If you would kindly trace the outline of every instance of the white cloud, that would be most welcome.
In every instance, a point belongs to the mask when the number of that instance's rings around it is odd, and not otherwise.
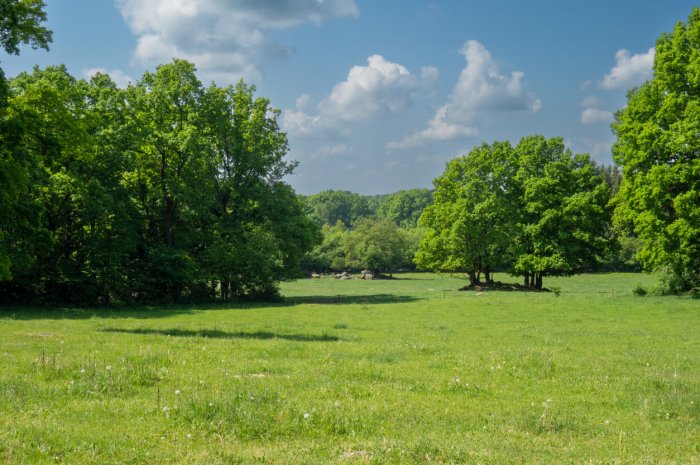
[[[452,140],[479,135],[477,130],[473,126],[480,112],[502,112],[523,111],[536,112],[543,106],[533,93],[524,91],[523,84],[524,73],[516,70],[508,75],[501,74],[498,65],[487,49],[477,41],[471,40],[466,42],[460,52],[465,58],[467,62],[446,104],[440,107],[433,118],[429,121],[426,129],[413,133],[401,141],[388,143],[386,148],[393,149],[415,147],[431,141]]]
[[[304,23],[319,24],[331,18],[346,16],[356,16],[360,13],[354,0],[120,0],[116,0],[116,4],[133,33],[138,37],[133,59],[140,63],[150,65],[171,61],[174,57],[187,59],[195,63],[205,77],[227,82],[233,82],[240,78],[257,79],[261,76],[260,66],[265,60],[287,54],[288,50],[273,41],[268,34],[270,30],[288,28]]]
[[[582,111],[580,119],[583,124],[591,124],[610,123],[613,121],[614,117],[613,113],[595,108],[586,108]]]
[[[409,136],[399,142],[393,141],[387,144],[387,149],[403,149],[416,147],[422,145],[427,142],[434,141],[452,140],[469,137],[473,137],[478,135],[478,130],[467,125],[456,123],[451,123],[446,120],[446,115],[447,107],[446,105],[438,109],[436,114],[428,123],[428,127]]]
[[[82,73],[85,79],[89,79],[98,73],[105,74],[109,75],[116,85],[121,88],[126,88],[129,84],[137,82],[133,78],[122,71],[118,69],[114,69],[108,72],[105,68],[91,68],[89,69],[85,69]]]
[[[430,84],[434,83],[439,78],[440,74],[439,70],[435,67],[431,66],[425,66],[421,68],[421,78],[425,83]]]
[[[400,64],[389,61],[377,54],[368,57],[366,66],[355,66],[351,68],[345,80],[336,84],[329,95],[318,104],[315,115],[307,113],[303,108],[308,105],[309,96],[303,95],[297,99],[296,110],[285,110],[283,116],[283,129],[292,134],[300,136],[308,136],[319,135],[325,131],[339,130],[345,123],[356,122],[399,113],[411,105],[421,82],[419,78]],[[422,72],[423,82],[436,78],[437,70],[433,68],[424,68]]]
[[[581,101],[581,106],[585,108],[589,108],[598,107],[601,103],[599,98],[595,96],[588,96]]]
[[[616,65],[603,78],[598,85],[605,90],[623,89],[630,88],[641,84],[652,77],[655,52],[655,48],[650,48],[646,53],[631,55],[629,51],[624,49],[619,50],[616,54]]]
[[[351,68],[345,81],[336,84],[330,95],[323,100],[319,106],[319,113],[334,120],[345,121],[358,121],[367,119],[380,115],[397,113],[403,110],[411,103],[412,97],[418,86],[418,79],[402,65],[388,61],[380,55],[374,54],[367,59],[368,66],[355,66]]]
[[[326,145],[319,148],[316,152],[312,154],[310,158],[313,160],[320,159],[328,159],[339,158],[344,156],[351,155],[354,151],[353,147],[343,144],[337,144],[335,145]]]

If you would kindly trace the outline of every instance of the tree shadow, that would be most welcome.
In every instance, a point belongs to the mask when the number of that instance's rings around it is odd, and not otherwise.
[[[418,301],[423,299],[412,296],[408,296],[388,294],[352,295],[340,295],[315,295],[287,296],[284,298],[283,305],[317,304],[334,305],[359,304],[378,304],[405,303]]]
[[[153,319],[169,317],[175,315],[191,314],[200,308],[191,306],[143,306],[135,307],[131,306],[101,307],[84,308],[78,307],[0,307],[0,319],[29,320],[78,320],[95,318],[106,319]]]
[[[208,330],[206,329],[200,330],[168,329],[132,328],[134,329],[120,328],[107,328],[99,330],[103,332],[132,334],[143,335],[155,335],[175,337],[194,337],[218,339],[253,339],[264,340],[277,339],[302,342],[333,342],[341,340],[338,337],[326,334],[319,335],[297,334],[280,334],[267,331],[245,332],[230,332],[218,330]]]
[[[288,296],[276,301],[257,301],[211,302],[200,304],[181,304],[141,305],[135,306],[125,305],[86,307],[60,307],[0,306],[0,321],[5,319],[25,321],[30,320],[78,320],[95,318],[102,319],[153,319],[166,318],[172,316],[193,314],[199,311],[206,310],[236,311],[275,307],[285,307],[306,304],[340,305],[349,304],[380,304],[413,302],[422,299],[410,296],[387,294],[356,295],[350,294],[340,295],[322,295]]]

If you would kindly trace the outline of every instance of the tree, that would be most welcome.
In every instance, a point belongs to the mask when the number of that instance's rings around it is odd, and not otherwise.
[[[377,216],[383,218],[387,218],[393,221],[398,225],[406,227],[415,227],[423,210],[432,203],[432,195],[429,189],[412,189],[408,190],[404,190],[388,195],[378,207],[377,212]]]
[[[358,219],[370,216],[371,212],[366,198],[358,194],[347,191],[327,190],[307,197],[306,201],[310,208],[312,218],[320,225],[326,224],[334,226],[339,220],[347,227],[351,227]]]
[[[300,261],[317,239],[317,228],[304,212],[302,202],[283,179],[297,164],[284,161],[288,143],[277,123],[279,112],[269,107],[269,100],[254,96],[254,88],[242,82],[236,86],[204,88],[197,79],[192,64],[177,60],[145,75],[136,85],[121,90],[106,75],[98,74],[88,82],[71,77],[63,65],[21,74],[13,80],[7,113],[23,130],[4,134],[12,136],[11,144],[4,144],[23,156],[27,188],[17,196],[13,210],[0,209],[0,227],[6,233],[0,244],[12,265],[12,280],[0,283],[0,294],[14,300],[92,303],[119,300],[176,301],[182,299],[262,297],[276,296],[279,281],[295,277]]]
[[[657,41],[653,77],[639,88],[629,91],[627,106],[617,113],[612,128],[617,140],[612,148],[615,162],[622,167],[623,178],[620,190],[615,199],[615,224],[623,231],[632,230],[643,244],[637,256],[647,271],[663,271],[670,276],[677,290],[700,290],[700,131],[700,9],[696,7],[689,15],[687,23],[678,22],[672,33],[662,35]]]
[[[346,267],[360,269],[365,268],[371,270],[376,277],[384,273],[391,275],[400,268],[410,263],[411,257],[411,244],[410,239],[403,230],[387,219],[380,219],[364,218],[357,221],[355,228],[344,236],[343,245]]]
[[[23,122],[8,112],[9,86],[2,69],[0,69],[0,281],[12,279],[11,269],[12,263],[9,254],[11,250],[4,239],[7,234],[7,225],[22,218],[21,196],[27,191],[29,163],[19,143],[23,129]],[[42,0],[0,0],[0,44],[6,53],[18,55],[20,44],[28,44],[35,48],[43,48],[47,50],[52,37],[51,32],[40,24],[47,19],[43,9],[45,5]]]
[[[435,180],[434,204],[424,211],[419,223],[427,230],[415,259],[420,268],[468,274],[471,285],[478,284],[482,273],[488,282],[493,270],[499,267],[509,269],[513,275],[524,276],[525,286],[541,290],[543,277],[576,274],[595,266],[605,254],[609,242],[605,236],[609,216],[606,207],[610,192],[588,155],[574,155],[565,148],[560,138],[547,139],[541,136],[531,136],[522,139],[515,148],[505,141],[475,148],[468,156],[449,161],[444,174]]]
[[[0,44],[7,53],[19,55],[19,44],[29,44],[33,49],[42,48],[48,50],[48,45],[52,39],[52,33],[40,24],[46,21],[46,15],[43,10],[46,4],[41,0],[0,0]]]
[[[321,229],[322,241],[312,249],[304,260],[304,269],[308,272],[342,271],[346,269],[346,259],[344,247],[345,237],[348,233],[348,228],[340,221],[333,225],[324,224]]]
[[[561,138],[546,139],[542,136],[530,136],[522,139],[516,148],[518,170],[515,176],[515,183],[519,190],[518,211],[522,213],[521,223],[514,238],[514,261],[512,269],[513,274],[523,276],[526,286],[541,289],[543,276],[569,276],[595,267],[606,254],[609,243],[605,233],[609,220],[609,213],[606,207],[609,200],[609,189],[588,155],[571,153],[565,146]]]
[[[474,149],[469,155],[451,160],[442,176],[435,180],[434,203],[426,208],[420,218],[420,225],[427,229],[415,258],[419,268],[467,274],[471,285],[479,284],[482,273],[487,282],[491,280],[491,271],[504,263],[518,219],[515,203],[515,153],[509,142],[497,142],[491,145],[485,144]]]

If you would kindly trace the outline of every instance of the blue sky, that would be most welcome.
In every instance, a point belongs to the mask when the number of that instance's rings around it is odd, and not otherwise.
[[[442,172],[446,161],[484,142],[507,139],[515,143],[528,133],[562,137],[573,151],[590,153],[598,162],[611,163],[610,147],[614,140],[609,128],[613,112],[625,105],[626,91],[650,77],[655,40],[664,32],[670,32],[677,21],[685,21],[694,5],[692,1],[596,0],[570,2],[543,0],[539,1],[277,0],[47,0],[48,27],[55,33],[50,52],[24,49],[19,57],[3,55],[1,65],[9,77],[38,66],[64,63],[75,77],[86,77],[98,70],[108,72],[121,86],[139,79],[143,72],[179,56],[196,63],[201,81],[227,85],[243,78],[282,111],[280,122],[290,139],[289,158],[300,161],[296,174],[287,179],[299,193],[308,194],[331,188],[373,194],[431,185],[432,180]]]

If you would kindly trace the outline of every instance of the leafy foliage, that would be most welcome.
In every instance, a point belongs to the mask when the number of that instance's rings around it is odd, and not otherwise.
[[[454,159],[448,163],[444,174],[435,180],[435,203],[425,210],[419,223],[427,230],[416,256],[416,262],[420,268],[452,272],[465,272],[469,277],[471,284],[479,283],[482,272],[488,282],[493,270],[504,263],[512,238],[511,234],[518,221],[513,180],[515,163],[514,152],[510,144],[497,142],[492,145],[485,144],[473,150],[468,156]]]
[[[343,244],[346,258],[346,266],[357,269],[366,268],[372,271],[377,276],[383,273],[391,274],[404,266],[410,264],[412,255],[411,250],[410,239],[406,232],[388,219],[362,219],[357,223],[355,228],[345,236]]]
[[[254,97],[254,88],[242,82],[233,88],[203,87],[196,77],[194,65],[178,59],[147,74],[134,86],[121,90],[105,75],[97,75],[89,82],[72,78],[62,66],[22,74],[13,80],[8,110],[24,129],[14,145],[26,155],[29,190],[22,198],[22,214],[8,225],[2,245],[10,251],[12,278],[0,291],[18,301],[34,299],[81,302],[106,302],[112,300],[176,301],[185,298],[231,298],[275,296],[279,281],[293,277],[301,259],[317,240],[317,229],[307,217],[297,196],[282,178],[296,166],[283,160],[288,144],[277,124],[278,112],[270,108],[268,99]],[[13,194],[3,185],[2,195]]]
[[[424,211],[420,222],[427,230],[416,258],[419,267],[433,270],[467,273],[472,285],[478,283],[482,273],[488,282],[492,271],[498,268],[506,268],[516,275],[525,276],[525,286],[542,288],[542,277],[575,274],[595,266],[605,254],[610,242],[605,235],[609,217],[606,208],[610,191],[587,155],[572,155],[558,138],[548,139],[541,136],[531,136],[522,139],[515,148],[506,142],[481,145],[468,155],[449,162],[444,174],[435,180],[435,203]]]
[[[674,275],[672,288],[682,290],[700,290],[700,133],[697,129],[700,125],[700,9],[695,7],[685,23],[678,23],[672,33],[663,35],[657,40],[653,79],[629,93],[627,106],[618,112],[612,129],[618,138],[613,148],[614,160],[622,167],[624,177],[618,194],[615,199],[615,223],[622,230],[632,230],[643,243],[638,256],[645,269],[667,272]]]

